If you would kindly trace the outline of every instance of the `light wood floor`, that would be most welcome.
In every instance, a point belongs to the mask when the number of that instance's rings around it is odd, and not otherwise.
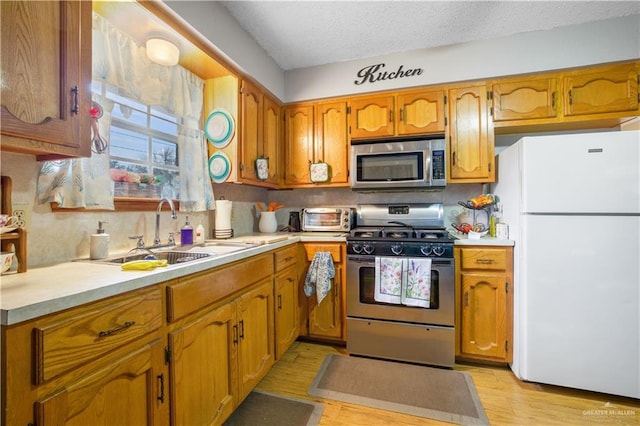
[[[528,383],[519,381],[508,368],[478,366],[474,365],[456,365],[455,370],[468,372],[472,378],[491,425],[586,425],[590,424],[607,425],[640,425],[640,400],[623,398],[551,386]],[[325,407],[319,426],[363,425],[449,425],[446,423],[324,399],[307,396],[307,391],[326,355],[333,353],[346,353],[345,348],[302,342],[295,342],[257,387],[261,390],[303,399],[310,399],[323,402]]]

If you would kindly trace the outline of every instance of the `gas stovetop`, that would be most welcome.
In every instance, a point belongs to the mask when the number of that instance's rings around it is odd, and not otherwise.
[[[408,240],[445,241],[451,240],[447,231],[443,228],[420,228],[397,226],[388,226],[386,227],[361,227],[355,228],[350,231],[350,238],[385,240]]]
[[[385,256],[446,257],[453,257],[453,249],[454,239],[450,237],[444,226],[444,218],[443,207],[441,203],[425,204],[362,205],[357,207],[357,219],[358,227],[352,229],[347,239],[347,254],[358,255]]]

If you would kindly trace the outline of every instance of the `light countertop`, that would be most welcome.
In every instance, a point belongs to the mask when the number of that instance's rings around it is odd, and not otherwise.
[[[194,261],[162,267],[149,271],[123,271],[118,265],[80,260],[29,269],[26,273],[9,273],[0,277],[0,325],[11,325],[52,313],[188,275],[200,272],[292,244],[298,242],[345,242],[348,234],[336,232],[301,232],[297,233],[254,234],[241,236],[224,241],[253,243],[254,247],[235,252],[213,256]],[[463,236],[458,236],[455,245],[514,246],[514,241],[484,237],[479,240],[470,240]]]
[[[469,239],[466,235],[459,234],[455,235],[452,235],[456,240],[454,244],[457,245],[466,245],[489,246],[514,246],[515,242],[512,240],[499,239],[491,237],[485,236],[478,239]]]
[[[346,240],[346,233],[304,233],[252,234],[223,241],[252,242],[254,247],[231,253],[216,255],[194,261],[162,267],[149,271],[124,271],[117,265],[83,260],[67,262],[54,265],[33,268],[24,273],[11,273],[3,275],[0,279],[0,325],[10,325],[109,297],[217,267],[301,241],[319,241],[340,242]],[[118,254],[111,253],[110,257]]]

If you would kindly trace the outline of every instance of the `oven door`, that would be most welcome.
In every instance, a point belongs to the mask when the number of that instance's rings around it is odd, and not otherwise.
[[[348,317],[435,325],[454,326],[454,259],[432,259],[431,282],[431,308],[426,308],[378,302],[374,300],[375,288],[375,256],[365,256],[349,255],[347,261],[347,295],[346,308]]]

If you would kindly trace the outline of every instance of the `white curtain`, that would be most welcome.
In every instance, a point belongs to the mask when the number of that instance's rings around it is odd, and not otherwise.
[[[208,175],[207,158],[207,143],[200,126],[203,101],[203,81],[187,70],[179,66],[168,67],[153,63],[147,58],[145,46],[141,46],[100,16],[93,13],[93,75],[95,80],[101,80],[118,88],[121,95],[131,98],[144,104],[165,107],[169,113],[184,117],[179,130],[180,211],[201,211],[214,209],[215,205],[212,186]],[[107,154],[93,155],[91,159],[68,160],[42,163],[38,180],[38,198],[40,202],[57,201],[61,207],[79,207],[113,209],[113,183],[102,178],[88,185],[89,175],[97,157],[107,159],[100,161],[101,168],[106,160],[106,176],[108,176],[109,160]],[[95,100],[102,104],[105,113],[99,121],[101,135],[108,140],[111,108],[106,108],[105,100]]]

